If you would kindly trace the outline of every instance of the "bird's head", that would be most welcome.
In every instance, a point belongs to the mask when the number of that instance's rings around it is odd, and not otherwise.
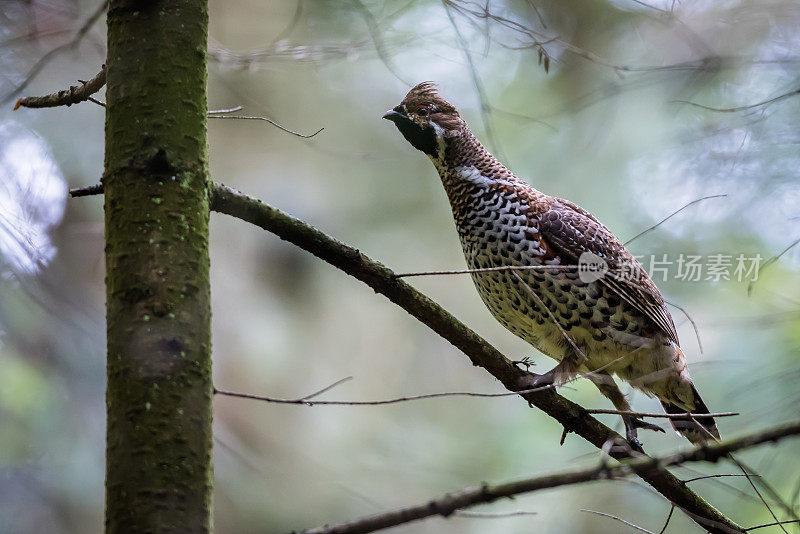
[[[432,82],[423,82],[412,88],[400,104],[384,114],[383,118],[392,121],[411,145],[435,159],[443,157],[443,152],[447,139],[460,136],[466,125],[456,108],[439,95],[436,85]]]

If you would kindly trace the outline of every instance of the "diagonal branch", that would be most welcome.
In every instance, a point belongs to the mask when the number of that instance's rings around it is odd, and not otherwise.
[[[422,504],[362,518],[342,524],[305,530],[302,534],[363,534],[437,515],[447,517],[461,509],[539,490],[600,480],[616,479],[646,472],[667,473],[666,468],[689,462],[715,462],[733,452],[769,442],[776,442],[784,438],[800,434],[800,420],[713,445],[703,446],[687,451],[664,456],[653,457],[641,456],[614,466],[608,466],[603,463],[592,467],[551,474],[494,485],[487,484],[438,497]],[[741,530],[724,527],[720,532],[741,532]],[[710,526],[706,525],[707,530],[715,531]]]
[[[272,207],[225,186],[213,185],[211,193],[212,210],[239,218],[260,227],[301,248],[358,279],[402,308],[466,354],[474,365],[484,368],[502,383],[507,390],[517,392],[533,387],[534,375],[522,370],[486,341],[429,298],[397,278],[394,272],[355,249],[340,242],[299,220],[295,219]],[[742,528],[710,505],[669,472],[662,470],[636,470],[639,476],[708,531],[715,533],[742,532]],[[534,393],[521,393],[523,398],[555,419],[569,432],[577,434],[601,450],[607,443],[624,442],[621,436],[589,415],[586,410],[550,389]],[[609,454],[620,461],[640,455],[621,447],[613,447]]]

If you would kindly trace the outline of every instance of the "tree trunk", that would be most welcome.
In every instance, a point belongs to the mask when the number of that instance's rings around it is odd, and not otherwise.
[[[105,206],[107,307],[107,427],[106,532],[206,532],[211,530],[212,388],[210,354],[210,301],[208,239],[208,176],[206,142],[206,59],[208,19],[207,0],[159,1],[111,0],[108,15],[106,149],[104,178]]]

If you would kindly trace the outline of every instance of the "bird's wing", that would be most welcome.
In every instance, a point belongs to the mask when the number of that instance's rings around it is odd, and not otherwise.
[[[543,239],[556,251],[577,265],[582,253],[589,252],[598,256],[607,262],[610,272],[599,280],[625,301],[652,321],[671,340],[679,345],[677,331],[660,292],[641,265],[608,229],[586,210],[567,200],[554,198],[548,209],[539,215],[539,224]]]

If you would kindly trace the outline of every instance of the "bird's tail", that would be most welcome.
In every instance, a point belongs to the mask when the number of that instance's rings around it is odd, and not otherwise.
[[[684,436],[694,445],[699,445],[711,441],[720,440],[720,435],[713,417],[708,417],[698,416],[691,419],[670,419],[671,424],[676,431]],[[694,404],[694,409],[689,412],[695,414],[711,413],[703,401],[693,384],[691,388]],[[662,400],[661,403],[666,413],[671,414],[686,414],[687,410],[667,401]]]

